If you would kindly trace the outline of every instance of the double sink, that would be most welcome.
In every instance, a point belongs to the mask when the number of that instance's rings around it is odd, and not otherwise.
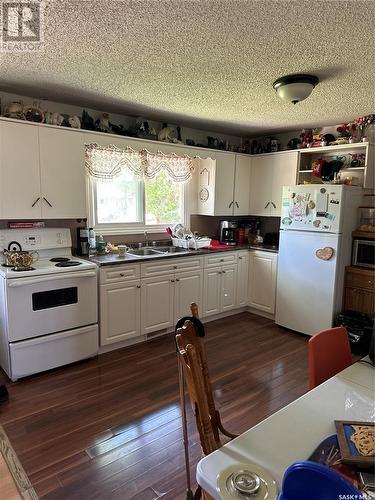
[[[141,257],[145,256],[150,257],[166,257],[171,255],[180,254],[178,255],[185,254],[189,254],[192,250],[187,249],[179,247],[168,246],[160,247],[144,247],[137,249],[129,249],[127,253],[130,255],[135,256]]]

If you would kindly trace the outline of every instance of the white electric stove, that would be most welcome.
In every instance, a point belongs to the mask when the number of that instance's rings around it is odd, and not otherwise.
[[[72,256],[70,230],[65,228],[41,228],[32,229],[0,230],[0,249],[16,248],[20,246],[22,250],[35,251],[39,254],[39,259],[32,263],[29,270],[20,270],[4,266],[4,257],[0,254],[0,365],[12,380],[94,356],[98,351],[97,272],[97,266],[93,263]]]

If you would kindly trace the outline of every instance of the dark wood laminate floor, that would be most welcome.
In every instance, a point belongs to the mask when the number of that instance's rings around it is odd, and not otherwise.
[[[101,355],[97,358],[43,374],[9,385],[10,402],[0,405],[0,420],[16,452],[38,495],[44,499],[127,499],[149,500],[161,497],[172,500],[185,498],[184,462],[179,409],[175,346],[170,335],[128,348]],[[236,433],[241,433],[300,396],[307,391],[307,338],[278,327],[270,320],[246,312],[222,320],[208,323],[206,328],[209,363],[217,404],[226,427]],[[201,456],[193,418],[189,411],[190,447],[193,478],[195,465]],[[0,383],[7,379],[0,373]]]

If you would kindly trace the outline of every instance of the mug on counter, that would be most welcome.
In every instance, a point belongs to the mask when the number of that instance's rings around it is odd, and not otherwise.
[[[127,250],[127,246],[125,245],[118,245],[118,256],[121,257],[125,257],[126,255]]]

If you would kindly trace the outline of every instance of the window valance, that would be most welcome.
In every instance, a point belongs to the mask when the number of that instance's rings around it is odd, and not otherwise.
[[[144,149],[136,151],[129,147],[125,149],[121,149],[113,145],[105,146],[101,146],[95,143],[86,144],[86,156],[85,161],[87,172],[92,178],[100,180],[111,180],[120,175],[124,169],[128,169],[135,175],[144,179],[153,180],[162,172],[166,173],[172,182],[179,183],[190,182],[194,169],[194,163],[193,158],[187,155],[181,156],[173,153],[169,154],[165,154],[159,150],[157,153],[152,153]]]

